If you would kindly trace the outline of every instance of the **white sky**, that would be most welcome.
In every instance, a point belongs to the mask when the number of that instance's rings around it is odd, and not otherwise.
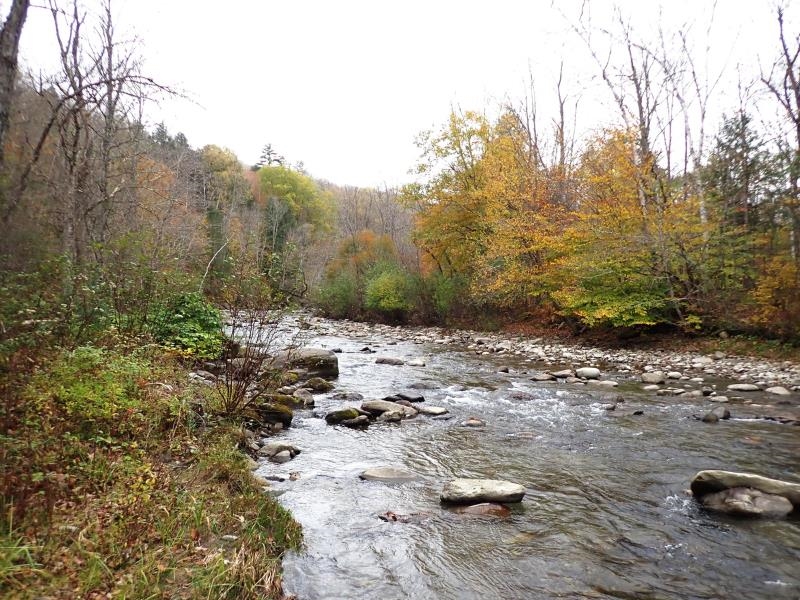
[[[413,140],[420,131],[445,122],[451,106],[481,110],[507,98],[518,99],[524,95],[529,68],[535,75],[540,103],[546,107],[560,60],[564,57],[569,91],[581,97],[581,124],[608,124],[614,107],[598,102],[606,93],[595,80],[582,43],[571,33],[562,11],[574,19],[582,4],[577,0],[493,0],[484,2],[447,0],[281,0],[234,0],[210,2],[194,0],[114,0],[116,28],[137,33],[145,61],[144,73],[191,96],[195,103],[169,99],[148,113],[150,124],[163,120],[172,134],[182,130],[195,148],[211,143],[231,148],[245,164],[254,164],[266,142],[292,162],[303,161],[311,175],[341,184],[396,185],[412,179],[407,173],[419,156]],[[772,60],[778,40],[772,0],[718,0],[709,62],[714,70],[724,63],[733,69],[738,61],[750,64],[744,71],[755,76],[759,57],[764,64]],[[53,53],[51,16],[44,8],[31,8],[22,40],[22,60],[29,69],[45,68]],[[711,0],[668,0],[661,18],[666,30],[688,22],[700,39],[713,4]],[[595,22],[608,18],[614,5],[619,5],[640,30],[651,29],[658,20],[657,2],[591,0],[590,7]],[[729,111],[736,103],[726,92],[716,109]],[[96,0],[81,0],[89,10],[96,10]],[[4,19],[9,0],[0,0]]]

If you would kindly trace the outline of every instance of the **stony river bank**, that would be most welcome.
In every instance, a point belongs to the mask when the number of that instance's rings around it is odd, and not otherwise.
[[[800,453],[800,365],[714,354],[600,349],[533,338],[431,328],[402,328],[322,319],[302,314],[283,324],[287,336],[336,358],[338,377],[329,377],[331,385],[306,390],[303,377],[280,392],[303,400],[297,403],[290,426],[254,443],[260,448],[256,474],[269,482],[269,488],[303,525],[307,548],[284,561],[286,592],[304,600],[323,598],[631,598],[717,598],[730,596],[792,598],[800,597],[800,580],[794,567],[800,559],[800,519],[741,519],[708,511],[687,492],[697,472],[707,473],[695,489],[717,494],[717,470],[755,473],[781,480],[797,481],[797,457]],[[450,506],[454,493],[499,501],[477,508]],[[736,491],[714,501],[759,504],[762,496]],[[354,410],[360,421],[344,427],[328,417],[340,410]],[[504,496],[486,496],[485,481],[499,483]],[[379,418],[394,411],[398,418]]]

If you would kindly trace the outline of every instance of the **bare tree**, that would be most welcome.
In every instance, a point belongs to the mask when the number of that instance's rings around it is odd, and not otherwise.
[[[778,31],[780,48],[779,56],[772,65],[769,72],[761,74],[761,80],[771,94],[780,106],[791,128],[783,143],[788,154],[788,198],[784,205],[791,224],[790,232],[791,238],[791,253],[795,261],[800,261],[800,34],[792,36],[786,32],[784,9],[780,6],[777,10]]]

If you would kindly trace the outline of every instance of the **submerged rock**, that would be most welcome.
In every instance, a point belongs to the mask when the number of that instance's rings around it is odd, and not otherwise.
[[[796,483],[773,479],[754,474],[714,470],[705,470],[697,473],[691,483],[691,490],[695,497],[702,501],[704,496],[735,488],[748,488],[762,492],[768,495],[783,496],[793,505],[795,510],[800,509],[800,483]]]
[[[400,366],[404,364],[404,362],[402,359],[391,357],[387,357],[383,356],[385,357],[380,357],[376,358],[375,363],[378,364],[382,364],[396,366]]]
[[[483,427],[487,424],[482,420],[475,417],[468,417],[466,420],[461,422],[459,426],[465,427],[469,427],[478,428]]]
[[[502,480],[480,479],[456,479],[445,484],[440,496],[441,502],[451,504],[473,504],[486,502],[497,503],[511,503],[520,502],[525,494],[525,489],[522,485]]]
[[[767,494],[757,489],[745,487],[734,487],[703,496],[700,501],[704,507],[714,511],[737,516],[781,517],[790,514],[794,509],[792,503],[786,498],[780,495]]]
[[[417,479],[417,475],[401,467],[375,467],[364,471],[359,475],[359,479],[371,481],[379,481],[389,483],[394,483],[411,481]]]
[[[454,507],[453,511],[460,514],[464,514],[482,516],[489,516],[505,518],[511,516],[511,510],[505,505],[497,503],[482,503],[478,504]]]
[[[368,417],[365,415],[360,415],[352,419],[348,419],[344,420],[339,423],[340,425],[352,428],[363,428],[368,427],[370,422]]]

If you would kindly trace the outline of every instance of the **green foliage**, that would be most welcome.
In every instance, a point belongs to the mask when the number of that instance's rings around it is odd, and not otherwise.
[[[361,311],[362,305],[357,283],[354,274],[346,271],[342,271],[327,278],[316,288],[314,295],[314,303],[318,306],[328,315],[334,318],[342,318],[355,316]]]
[[[60,411],[72,425],[73,431],[83,436],[92,435],[99,439],[110,432],[115,436],[125,436],[137,431],[142,422],[140,383],[150,373],[146,361],[134,356],[124,356],[91,346],[85,346],[63,354],[46,374],[34,380],[34,388],[52,394]]]
[[[457,308],[463,301],[466,292],[467,284],[465,278],[454,275],[449,277],[438,273],[430,278],[432,286],[432,303],[438,317],[442,319],[455,312]]]
[[[395,265],[379,265],[373,272],[366,285],[364,299],[365,307],[382,315],[394,319],[402,319],[406,317],[408,311],[413,308],[413,303],[410,297],[411,283],[409,276]]]
[[[224,337],[221,330],[222,321],[220,312],[199,293],[194,292],[177,295],[156,310],[151,322],[151,331],[156,340],[167,348],[173,348],[188,356],[199,358],[218,358],[222,352]]]
[[[600,261],[593,265],[588,264],[574,265],[575,270],[579,273],[575,286],[562,287],[553,293],[554,298],[564,315],[576,317],[587,326],[610,325],[617,327],[626,327],[642,325],[652,325],[667,320],[669,313],[668,291],[664,283],[633,269],[633,263]]]
[[[12,598],[62,597],[66,589],[71,597],[107,597],[280,598],[279,574],[281,557],[287,549],[297,549],[302,541],[300,527],[252,476],[247,460],[239,451],[242,427],[228,424],[195,430],[188,399],[197,402],[198,392],[187,386],[186,374],[169,355],[152,347],[130,354],[117,350],[86,346],[56,354],[23,386],[0,406],[4,427],[12,429],[15,435],[0,437],[5,475],[0,484],[0,588]]]

